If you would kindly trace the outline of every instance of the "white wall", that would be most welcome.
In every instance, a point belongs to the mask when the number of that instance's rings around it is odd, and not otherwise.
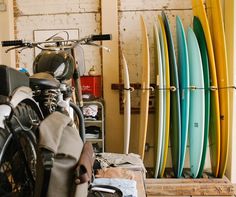
[[[81,38],[88,35],[93,34],[98,34],[101,32],[100,9],[100,1],[96,0],[69,0],[71,1],[63,0],[43,0],[39,1],[23,0],[15,0],[14,4],[16,36],[17,39],[24,39],[32,41],[34,40],[34,30],[51,29],[79,29],[79,34]],[[101,59],[100,50],[95,47],[88,47],[84,47],[85,60],[87,65],[87,71],[94,65],[98,73],[101,73]],[[32,69],[32,65],[34,57],[34,50],[30,50],[28,49],[17,55],[17,65],[21,67],[26,67],[31,73]]]

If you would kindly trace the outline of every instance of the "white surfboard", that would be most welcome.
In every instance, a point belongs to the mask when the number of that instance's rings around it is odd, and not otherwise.
[[[156,78],[156,84],[159,88],[160,90],[157,89],[155,93],[155,108],[156,112],[155,117],[155,163],[155,168],[154,177],[157,178],[160,165],[161,156],[164,127],[164,94],[162,89],[164,88],[163,81],[163,69],[162,60],[161,49],[157,25],[161,25],[158,23],[154,25],[154,53],[155,61],[154,59],[155,64]]]
[[[127,62],[123,53],[122,52],[123,66],[124,86],[124,122],[124,154],[128,154],[129,152],[130,134],[131,116],[131,98],[130,91],[131,93],[130,84],[129,75]]]

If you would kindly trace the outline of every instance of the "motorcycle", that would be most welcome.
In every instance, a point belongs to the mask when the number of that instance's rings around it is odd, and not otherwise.
[[[79,82],[79,69],[74,60],[74,50],[77,46],[88,45],[103,47],[94,43],[94,41],[111,40],[111,35],[106,34],[104,35],[92,35],[81,39],[63,40],[57,37],[53,36],[45,42],[28,42],[23,40],[5,41],[1,41],[2,47],[12,47],[6,50],[6,52],[16,49],[37,48],[42,50],[35,59],[33,65],[33,75],[29,77],[25,74],[5,65],[0,65],[0,83],[5,85],[0,86],[0,196],[14,195],[19,196],[33,196],[35,185],[37,157],[37,142],[39,134],[39,128],[40,122],[52,112],[57,111],[69,115],[75,123],[79,120],[77,126],[82,140],[85,141],[85,136],[83,116],[80,108],[82,104],[80,83]],[[74,88],[68,81],[73,80]],[[75,88],[76,96],[72,96]],[[72,102],[72,97],[76,97]]]

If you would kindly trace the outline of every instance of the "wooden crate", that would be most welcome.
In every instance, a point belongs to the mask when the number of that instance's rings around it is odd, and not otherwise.
[[[233,196],[234,194],[234,187],[232,183],[225,177],[221,178],[215,178],[210,175],[211,174],[205,173],[204,174],[203,178],[197,179],[193,179],[189,177],[188,176],[189,173],[184,172],[184,176],[188,178],[170,178],[169,179],[170,175],[165,175],[169,178],[153,179],[146,179],[145,182],[146,192],[147,196]]]

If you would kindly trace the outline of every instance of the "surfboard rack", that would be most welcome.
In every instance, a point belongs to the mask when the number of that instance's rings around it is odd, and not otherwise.
[[[130,91],[135,93],[131,94],[131,112],[134,113],[138,113],[140,112],[138,96],[134,96],[138,94],[137,92],[140,91],[145,90],[143,89],[141,83],[131,83],[129,89],[124,88],[124,84],[122,83],[115,83],[111,84],[111,90],[117,90],[119,91],[120,99],[120,113],[122,114],[124,111],[124,99],[123,97],[124,91]],[[148,91],[150,91],[149,104],[149,113],[153,113],[155,112],[154,103],[155,94],[155,90],[160,91],[168,91],[175,92],[178,88],[174,87],[176,86],[171,86],[166,88],[162,88],[157,85],[153,83],[151,83],[149,87],[151,88],[144,89]],[[133,100],[132,98],[133,95]],[[136,90],[136,94],[135,92]]]
[[[135,90],[141,90],[142,88],[141,84],[139,83],[131,83],[130,85],[130,89],[128,89],[128,90],[124,88],[124,84],[122,83],[114,83],[116,84],[111,84],[111,89],[113,90],[117,90],[119,91],[120,103],[120,113],[122,114],[124,111],[124,102],[123,104],[124,97],[123,99],[124,91],[138,92]],[[133,95],[137,93],[133,93],[132,95],[131,93],[131,112],[134,113],[139,113],[140,111],[139,105],[136,103],[140,103],[139,102],[138,98],[139,99],[138,95],[136,98],[136,96],[132,98]],[[149,108],[149,112],[152,113],[156,110],[154,110],[154,105],[151,103],[154,103],[153,99],[154,97],[154,95],[152,91],[150,91],[150,97],[149,104],[150,102]],[[150,84],[150,87],[152,87],[152,89],[155,89],[155,84]]]
[[[158,90],[169,90],[174,92],[178,89],[174,86],[172,86],[165,88],[161,88],[158,86],[155,88]]]
[[[167,168],[164,175],[164,178],[158,179],[149,178],[145,180],[146,192],[147,196],[234,196],[234,192],[235,190],[233,184],[229,181],[227,177],[219,178],[214,178],[210,173],[206,172],[203,173],[203,178],[194,179],[190,177],[190,169],[184,169],[183,178],[173,178],[174,175],[172,170]]]
[[[236,86],[231,86],[221,87],[211,86],[208,88],[194,86],[190,86],[182,89],[191,90],[209,90],[213,91],[225,89],[236,89]]]
[[[236,86],[233,85],[231,86],[222,87],[210,86],[210,90],[213,91],[227,89],[234,89],[235,91],[236,87]]]
[[[218,87],[219,90],[224,89],[236,89],[236,86],[228,86],[224,87]]]
[[[130,84],[131,88],[128,89],[124,88],[124,84],[111,84],[111,89],[114,90],[121,90],[119,91],[128,90],[132,90],[130,91],[139,90],[148,90],[152,91],[159,90],[166,90],[175,91],[178,89],[174,86],[172,86],[165,88],[160,88],[158,85],[154,84],[150,84],[150,87],[148,88],[142,88],[141,84],[139,83],[132,83]]]
[[[132,91],[136,90],[132,87],[128,88],[123,88],[123,90],[128,91],[134,92]]]
[[[125,90],[124,85],[125,84],[118,83],[120,84],[115,83],[117,84],[111,84],[111,89],[114,90],[121,90],[119,91]],[[133,90],[142,90],[142,87],[140,83],[131,83],[130,85]],[[156,85],[154,84],[150,84],[150,88],[148,88],[145,90],[151,89],[155,89]]]

